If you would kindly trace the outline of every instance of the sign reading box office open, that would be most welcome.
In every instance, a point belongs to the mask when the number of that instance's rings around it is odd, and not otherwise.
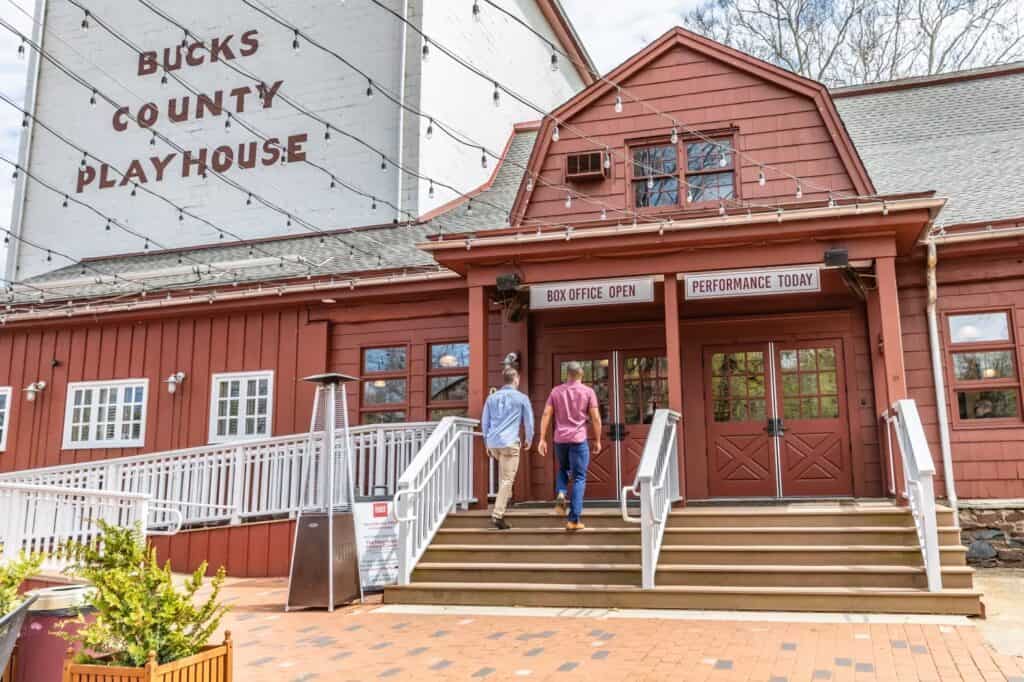
[[[531,310],[574,307],[596,306],[635,303],[649,303],[654,301],[654,279],[649,277],[565,282],[530,286],[530,306]]]
[[[820,270],[813,266],[801,267],[711,272],[684,276],[686,299],[699,299],[772,295],[821,291]]]

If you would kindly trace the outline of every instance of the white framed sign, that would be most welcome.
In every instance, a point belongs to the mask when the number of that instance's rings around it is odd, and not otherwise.
[[[378,501],[356,502],[353,507],[360,579],[363,589],[369,591],[380,590],[387,586],[397,584],[399,567],[398,556],[398,534],[397,523],[391,514],[393,501]]]
[[[530,285],[530,308],[534,310],[560,308],[611,305],[634,303],[649,303],[654,301],[654,277],[643,277],[641,278],[628,278],[563,282],[537,285]]]
[[[820,276],[820,269],[814,266],[793,267],[710,272],[684,275],[685,298],[690,300],[699,299],[756,296],[816,292],[821,291]]]

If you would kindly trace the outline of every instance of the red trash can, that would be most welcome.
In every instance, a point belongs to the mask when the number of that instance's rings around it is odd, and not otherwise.
[[[69,585],[41,589],[29,592],[37,598],[29,609],[18,640],[18,659],[14,682],[61,682],[67,642],[53,633],[64,620],[77,618],[81,614],[88,623],[93,619],[94,610],[89,601],[91,588],[84,585]],[[71,625],[65,630],[72,631],[80,626]]]

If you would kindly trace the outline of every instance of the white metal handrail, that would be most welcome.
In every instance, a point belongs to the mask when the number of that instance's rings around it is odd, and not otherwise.
[[[5,560],[13,559],[22,552],[40,554],[44,557],[43,567],[48,570],[59,570],[62,566],[61,549],[69,542],[89,542],[101,532],[97,522],[101,520],[119,527],[140,527],[145,534],[154,534],[150,529],[151,517],[150,496],[145,494],[109,492],[76,488],[63,488],[45,485],[16,484],[0,482],[0,556]]]
[[[444,520],[459,505],[468,505],[472,500],[473,460],[472,456],[473,430],[480,422],[466,418],[444,417],[399,478],[397,491],[394,498],[394,516],[398,523],[399,584],[404,585],[409,583],[414,568]]]
[[[657,565],[672,503],[679,499],[678,426],[680,413],[665,409],[660,409],[655,412],[641,458],[634,484],[623,488],[620,500],[622,516],[625,521],[641,524],[642,562],[642,586],[645,590],[654,588]],[[639,496],[641,503],[641,515],[639,519],[628,514],[627,499],[628,494]]]
[[[143,493],[160,503],[151,510],[151,527],[160,528],[201,524],[239,523],[244,519],[290,514],[298,510],[303,503],[315,505],[325,490],[316,486],[315,477],[303,476],[322,459],[326,439],[319,432],[209,445],[186,449],[0,474],[0,482],[29,484],[124,493]],[[357,497],[390,496],[396,491],[398,478],[433,430],[436,423],[403,423],[399,424],[358,426],[351,429]],[[303,491],[303,480],[310,489]]]
[[[907,500],[914,519],[929,591],[938,591],[942,590],[941,566],[934,487],[935,468],[914,399],[904,399],[896,402],[884,416],[888,425],[895,433],[900,452],[905,486],[903,494]]]

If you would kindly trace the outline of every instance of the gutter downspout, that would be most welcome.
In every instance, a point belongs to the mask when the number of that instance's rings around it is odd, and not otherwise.
[[[945,387],[938,328],[937,309],[938,292],[937,283],[937,247],[934,239],[928,239],[927,244],[927,256],[926,271],[928,296],[927,309],[927,318],[932,369],[935,392],[941,452],[947,501],[953,511],[954,524],[959,528],[958,502],[955,488]]]
[[[402,35],[401,39],[398,98],[398,116],[397,163],[396,172],[397,178],[396,223],[403,223],[404,138],[406,77],[406,61],[407,57],[409,0],[403,0],[402,11]]]

